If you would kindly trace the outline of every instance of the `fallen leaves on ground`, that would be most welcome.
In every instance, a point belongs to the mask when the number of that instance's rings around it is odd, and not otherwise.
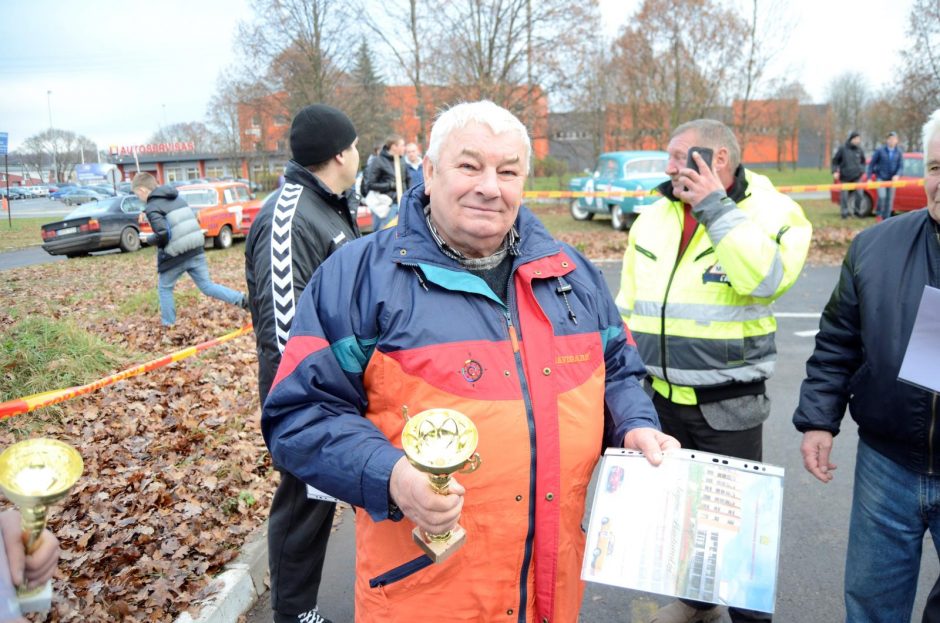
[[[265,520],[276,481],[260,432],[253,333],[183,361],[116,384],[89,395],[7,421],[0,434],[0,447],[25,437],[48,436],[76,446],[85,461],[85,472],[67,498],[51,510],[49,526],[62,542],[62,557],[54,585],[55,599],[48,621],[171,621],[191,605],[210,596],[209,578],[235,557],[248,536]],[[216,337],[250,322],[249,316],[238,308],[191,292],[195,288],[185,276],[177,287],[187,304],[178,306],[178,326],[165,333],[152,309],[126,311],[127,298],[153,289],[156,279],[153,252],[86,258],[4,272],[0,298],[16,303],[0,312],[0,328],[32,314],[67,318],[132,354],[128,366]],[[244,290],[242,248],[208,253],[213,280]]]

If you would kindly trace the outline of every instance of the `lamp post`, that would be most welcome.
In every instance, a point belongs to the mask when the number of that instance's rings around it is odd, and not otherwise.
[[[52,148],[53,171],[55,178],[55,183],[59,182],[56,153],[57,149],[55,138],[52,133],[53,128],[51,106],[51,90],[47,90],[47,100],[49,121],[50,137],[50,141]]]

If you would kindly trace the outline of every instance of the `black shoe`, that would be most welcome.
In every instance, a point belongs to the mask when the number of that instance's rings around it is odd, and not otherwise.
[[[241,300],[238,305],[242,310],[250,311],[250,300],[248,294],[245,294]]]

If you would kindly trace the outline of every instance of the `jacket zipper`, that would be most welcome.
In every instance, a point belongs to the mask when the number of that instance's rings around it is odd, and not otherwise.
[[[528,512],[529,516],[528,527],[525,543],[523,563],[520,572],[520,598],[518,610],[518,623],[526,623],[527,589],[527,578],[532,556],[533,544],[534,540],[536,488],[534,475],[537,467],[536,444],[536,435],[533,410],[528,385],[526,379],[518,338],[512,319],[511,310],[514,296],[512,281],[515,270],[510,276],[509,306],[503,311],[507,325],[526,411],[527,422],[529,430],[530,452],[530,468],[529,505]]]
[[[678,254],[669,277],[664,295],[661,311],[661,329],[660,333],[661,351],[661,362],[663,374],[663,380],[667,383],[669,395],[667,399],[671,401],[672,399],[673,388],[668,376],[666,337],[665,325],[666,323],[666,308],[672,283],[680,262],[685,253],[691,245],[692,240],[699,225],[697,223],[696,227],[685,249],[682,249]],[[680,225],[680,229],[684,229],[684,206],[681,213]]]
[[[931,418],[928,442],[928,456],[929,460],[928,465],[928,475],[934,475],[934,434],[936,425],[938,394],[933,393],[931,404]]]

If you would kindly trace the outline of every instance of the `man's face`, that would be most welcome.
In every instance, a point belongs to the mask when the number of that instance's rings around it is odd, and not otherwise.
[[[896,147],[898,143],[898,139],[896,135],[892,135],[892,136],[887,137],[886,142],[887,146],[892,149]]]
[[[682,184],[678,182],[680,169],[686,168],[689,149],[693,147],[711,147],[702,143],[697,131],[689,130],[672,138],[667,147],[668,158],[665,173],[671,178],[674,192],[682,190]],[[722,182],[726,187],[730,185],[733,179],[728,171],[728,153],[727,148],[715,148],[712,163],[712,167]]]
[[[340,153],[343,157],[343,171],[344,175],[343,182],[343,187],[347,188],[355,184],[356,176],[358,172],[360,157],[358,150],[358,136],[353,142],[350,147]]]
[[[927,208],[930,214],[935,221],[940,222],[940,132],[935,132],[928,144],[925,154],[926,158],[925,167],[925,190],[927,198]]]
[[[527,155],[523,138],[516,132],[493,133],[488,126],[473,123],[452,132],[442,145],[437,166],[425,160],[424,169],[426,184],[425,191],[431,198],[430,204],[432,219],[442,237],[452,246],[467,256],[476,258],[489,256],[497,250],[516,219],[521,204],[526,175]]]
[[[860,136],[855,136],[857,137],[852,138],[850,142],[855,146],[859,146],[860,145],[862,140]]]
[[[395,143],[389,148],[389,152],[393,155],[398,155],[400,158],[404,153],[404,147],[405,145],[404,140]]]
[[[417,145],[413,143],[408,143],[405,148],[405,154],[408,161],[413,164],[419,162],[421,158]]]

